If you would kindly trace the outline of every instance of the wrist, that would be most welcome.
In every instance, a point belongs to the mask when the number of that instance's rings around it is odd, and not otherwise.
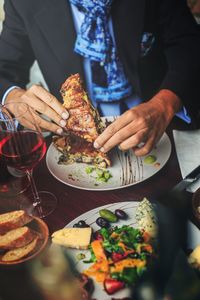
[[[182,104],[181,100],[175,93],[171,91],[166,89],[163,89],[159,91],[150,101],[156,103],[156,107],[157,105],[162,112],[163,110],[163,112],[169,120],[173,118],[173,117],[177,112],[181,110],[182,106]]]
[[[15,87],[17,88],[12,89],[8,94],[5,99],[5,103],[4,101],[5,104],[10,102],[14,102],[15,100],[20,98],[26,91],[26,90],[19,88]]]

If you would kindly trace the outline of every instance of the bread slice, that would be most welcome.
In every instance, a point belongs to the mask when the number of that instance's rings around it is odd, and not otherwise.
[[[18,260],[26,256],[31,254],[32,253],[37,249],[37,245],[38,243],[39,237],[35,237],[31,242],[26,245],[22,247],[11,250],[7,252],[2,256],[1,260],[5,262],[9,262]]]
[[[83,249],[87,249],[89,245],[91,237],[92,231],[93,230],[89,227],[85,228],[65,228],[57,231],[52,234],[52,242],[59,245],[62,245],[68,248]]]
[[[84,89],[79,74],[74,74],[68,78],[63,84],[61,88],[61,93],[64,102],[63,105],[68,111],[70,116],[67,120],[66,129],[74,134],[92,143],[104,129],[104,126],[101,120],[100,116],[98,112],[92,105],[89,99],[87,94]]]
[[[0,214],[0,235],[4,234],[8,231],[22,226],[30,222],[33,218],[26,213],[25,211],[21,210],[15,210],[17,211],[7,212],[9,213]]]
[[[35,237],[36,233],[26,226],[11,230],[5,234],[4,235],[0,235],[0,249],[12,249],[22,247],[31,242]]]

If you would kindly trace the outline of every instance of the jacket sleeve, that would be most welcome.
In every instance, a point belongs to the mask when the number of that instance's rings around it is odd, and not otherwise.
[[[161,0],[159,8],[159,22],[160,34],[164,49],[168,66],[168,70],[160,89],[167,89],[171,90],[180,97],[183,103],[189,112],[189,113],[193,113],[195,109],[200,109],[200,28],[196,23],[189,9],[185,0]],[[199,100],[197,103],[197,97],[198,96]]]
[[[16,10],[11,0],[6,0],[4,5],[5,15],[5,19],[3,25],[3,29],[0,38],[0,102],[6,90],[12,86],[18,86],[24,89],[29,81],[29,74],[30,68],[34,61],[34,55],[30,43],[29,39],[26,33],[26,29],[22,20]]]

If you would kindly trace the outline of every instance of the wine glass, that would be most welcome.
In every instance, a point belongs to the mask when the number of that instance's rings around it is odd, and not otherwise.
[[[1,154],[0,157],[0,199],[4,199],[6,197],[12,197],[24,192],[29,186],[30,185],[26,176],[25,172],[17,170],[13,168],[7,166]],[[1,110],[2,106],[0,103],[0,131],[4,128],[4,124],[2,124],[1,119]],[[5,109],[4,107],[4,111],[5,113]],[[8,111],[7,114],[8,116]]]
[[[20,201],[20,208],[26,210],[31,215],[42,218],[50,214],[56,207],[57,203],[57,199],[52,193],[45,191],[39,191],[38,193],[32,173],[34,168],[44,156],[46,152],[46,144],[40,128],[36,121],[35,112],[33,113],[31,108],[26,103],[9,103],[0,108],[0,120],[1,124],[0,139],[0,153],[6,165],[17,170],[25,172],[29,180],[32,192],[32,199],[25,198]]]

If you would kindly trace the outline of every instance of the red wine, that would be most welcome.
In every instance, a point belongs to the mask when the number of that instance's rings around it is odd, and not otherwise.
[[[11,176],[11,175],[8,171],[7,166],[4,160],[3,159],[2,155],[0,155],[0,185],[5,183]],[[1,189],[0,187],[0,191],[1,193]]]
[[[0,153],[4,160],[7,165],[23,171],[33,169],[36,164],[42,159],[46,151],[46,144],[43,136],[39,133],[31,131],[22,131],[20,132],[6,132],[6,136],[3,137],[0,142]]]

